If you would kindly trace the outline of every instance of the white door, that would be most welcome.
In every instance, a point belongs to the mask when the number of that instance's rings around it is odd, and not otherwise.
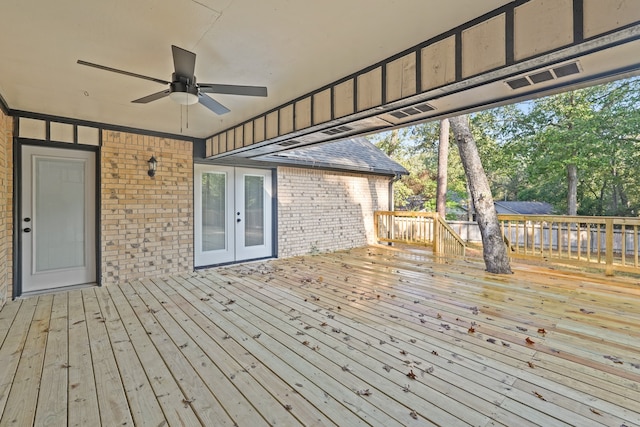
[[[22,146],[22,204],[21,208],[22,258],[22,293],[27,293],[96,282],[95,225],[95,152],[46,147]]]
[[[195,263],[197,267],[272,256],[272,220],[271,171],[265,170],[203,165],[195,165],[195,238]]]
[[[267,257],[272,255],[272,247],[271,176],[271,171],[267,170],[240,168],[235,169],[235,207],[236,243],[236,260],[243,260]]]

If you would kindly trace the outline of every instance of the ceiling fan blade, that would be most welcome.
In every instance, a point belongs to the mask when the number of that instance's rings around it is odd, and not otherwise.
[[[195,65],[196,55],[191,52],[176,46],[172,44],[172,51],[174,63],[175,73],[180,76],[190,79],[194,76]]]
[[[170,82],[152,77],[146,76],[139,74],[121,70],[97,64],[96,64],[81,60],[76,61],[78,64],[87,66],[103,70],[117,73],[129,76],[151,81],[162,84],[170,84]]]
[[[215,84],[202,83],[204,84],[197,84],[201,92],[212,93],[236,95],[250,96],[267,97],[267,88],[262,86],[249,86],[237,85]]]
[[[132,103],[141,103],[143,104],[151,102],[160,99],[169,95],[170,93],[170,89],[166,89],[166,90],[149,95],[132,101]]]
[[[221,104],[217,101],[205,94],[199,94],[199,103],[203,105],[218,115],[222,115],[231,111],[228,108]]]

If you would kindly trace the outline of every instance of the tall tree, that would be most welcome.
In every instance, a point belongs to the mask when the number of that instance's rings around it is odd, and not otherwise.
[[[436,197],[436,211],[441,217],[446,218],[446,204],[447,186],[449,143],[449,132],[450,128],[449,124],[449,120],[445,118],[440,121],[440,126],[438,150],[437,182]]]
[[[469,185],[476,213],[476,219],[480,229],[483,245],[483,256],[487,271],[500,274],[511,274],[511,269],[493,200],[489,183],[482,165],[476,142],[470,130],[468,117],[464,115],[450,119],[450,123]]]
[[[640,184],[640,160],[637,154],[640,149],[640,79],[632,78],[577,90],[535,100],[512,110],[500,129],[507,150],[524,160],[524,180],[519,187],[518,197],[524,200],[539,200],[553,203],[558,210],[570,214],[593,215],[637,215],[640,211],[640,198],[637,189]]]

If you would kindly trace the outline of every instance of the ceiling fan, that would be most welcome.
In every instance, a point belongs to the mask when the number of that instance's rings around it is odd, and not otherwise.
[[[229,112],[229,109],[206,94],[211,93],[266,97],[268,88],[261,86],[251,86],[201,83],[197,83],[194,75],[196,54],[176,46],[172,45],[172,50],[174,66],[171,81],[167,81],[131,72],[121,70],[81,60],[76,61],[79,64],[151,81],[169,86],[167,89],[132,101],[134,103],[148,103],[168,96],[176,102],[182,105],[190,105],[198,102],[217,114],[221,115]]]

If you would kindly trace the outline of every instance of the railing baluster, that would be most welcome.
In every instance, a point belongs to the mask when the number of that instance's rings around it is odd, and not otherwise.
[[[622,247],[620,252],[622,265],[627,265],[627,226],[624,224],[622,224],[622,228],[620,230],[620,237],[622,241],[620,246]]]
[[[638,266],[638,226],[634,224],[633,229],[633,266],[637,268]]]

